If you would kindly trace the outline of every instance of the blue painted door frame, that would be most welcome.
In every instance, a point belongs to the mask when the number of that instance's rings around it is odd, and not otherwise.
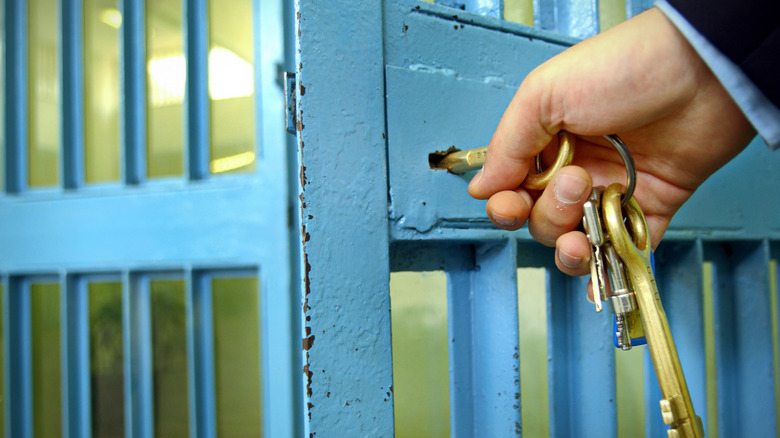
[[[518,394],[516,268],[523,266],[544,267],[548,277],[550,431],[553,436],[617,436],[612,340],[587,335],[595,330],[609,331],[607,320],[598,318],[586,301],[570,299],[584,290],[586,279],[567,278],[553,268],[551,251],[533,242],[525,229],[510,233],[493,229],[484,216],[484,202],[468,198],[465,179],[429,169],[427,154],[453,145],[462,148],[486,144],[516,87],[533,67],[598,29],[598,7],[592,2],[538,2],[537,28],[507,22],[469,1],[458,7],[407,0],[362,2],[299,0],[296,4],[296,97],[298,169],[295,189],[299,198],[304,431],[306,436],[394,436],[389,276],[393,270],[445,270],[449,275],[451,428],[453,436],[505,436],[521,432],[520,399],[498,399],[497,393]],[[767,276],[780,239],[779,156],[757,139],[736,159],[707,182],[675,217],[659,250],[659,282],[699,415],[707,422],[706,385],[701,316],[702,263],[711,262],[719,272],[716,300],[720,320],[716,338],[719,365],[718,384],[719,431],[731,436],[765,436],[776,431],[774,372],[750,381],[753,372],[766,373],[776,363],[770,344],[746,337],[746,328],[755,323],[771,339],[770,282]],[[657,413],[657,389],[652,372],[647,372],[647,436],[662,436],[665,428]],[[649,6],[646,2],[626,2],[631,15]],[[568,14],[580,23],[548,21]],[[547,14],[551,8],[562,8],[566,14]],[[740,297],[750,294],[761,298],[748,302]]]

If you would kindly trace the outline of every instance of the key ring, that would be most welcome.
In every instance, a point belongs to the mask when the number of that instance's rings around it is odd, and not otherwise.
[[[574,139],[573,135],[565,131],[560,131],[559,134],[560,141],[558,154],[555,161],[552,166],[544,170],[540,152],[534,159],[536,174],[530,172],[523,184],[524,187],[538,190],[546,187],[553,174],[562,167],[571,163],[573,157],[574,145]],[[617,135],[604,135],[603,137],[610,142],[620,155],[626,168],[627,178],[624,195],[621,201],[621,206],[626,206],[629,201],[632,197],[635,190],[636,182],[636,168],[635,163],[631,154],[627,147]]]
[[[627,176],[627,180],[624,194],[621,201],[621,206],[626,206],[632,197],[636,186],[636,172],[637,174],[635,163],[631,154],[627,147],[617,135],[607,135],[602,136],[611,143],[620,155],[626,167]]]

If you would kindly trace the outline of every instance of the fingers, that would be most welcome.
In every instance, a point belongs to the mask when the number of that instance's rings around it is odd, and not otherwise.
[[[590,273],[590,260],[591,254],[590,249],[590,245],[585,234],[579,231],[571,231],[560,236],[556,243],[555,261],[556,265],[560,271],[568,275],[575,276],[582,276]]]
[[[506,230],[513,231],[522,227],[526,222],[531,212],[534,202],[530,195],[522,189],[516,191],[506,190],[491,196],[486,205],[487,214],[492,223],[496,226]]]
[[[587,200],[592,188],[592,181],[590,175],[582,168],[575,166],[567,166],[558,171],[553,177],[549,185],[536,202],[530,213],[529,231],[532,237],[541,243],[552,247],[560,236],[577,228],[582,220],[583,210],[583,205]]]

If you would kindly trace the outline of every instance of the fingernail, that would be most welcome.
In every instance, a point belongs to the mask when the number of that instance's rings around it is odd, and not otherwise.
[[[586,298],[589,303],[594,304],[595,304],[595,300],[593,298],[590,294],[586,293]]]
[[[468,189],[470,191],[476,189],[479,185],[483,176],[483,173],[484,169],[480,169],[477,174],[473,177],[469,184]]]
[[[587,181],[584,179],[573,175],[563,174],[558,177],[555,188],[555,197],[560,203],[571,204],[578,203],[583,197],[587,188]]]
[[[580,267],[584,260],[580,257],[573,256],[563,251],[559,250],[558,253],[558,258],[562,264],[568,268],[572,269],[576,269]]]
[[[517,224],[518,220],[516,217],[508,217],[500,215],[495,213],[491,213],[490,216],[492,220],[503,227],[513,227]]]

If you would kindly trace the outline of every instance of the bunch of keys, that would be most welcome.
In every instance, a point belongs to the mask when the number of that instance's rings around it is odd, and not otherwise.
[[[596,312],[602,312],[605,301],[614,314],[614,338],[616,347],[625,351],[646,341],[663,398],[659,403],[664,423],[670,426],[666,434],[671,438],[699,438],[704,436],[701,420],[695,413],[666,315],[662,306],[655,281],[652,263],[652,248],[644,214],[633,196],[636,179],[636,170],[630,151],[616,135],[604,136],[621,155],[627,170],[627,186],[615,182],[606,188],[595,187],[583,209],[583,226],[591,246],[591,274]],[[574,136],[562,131],[559,135],[559,150],[554,164],[546,170],[542,169],[540,156],[536,157],[536,172],[531,172],[522,185],[526,188],[538,190],[545,188],[556,171],[573,160]],[[481,168],[487,155],[487,147],[429,156],[430,167],[461,174]]]

